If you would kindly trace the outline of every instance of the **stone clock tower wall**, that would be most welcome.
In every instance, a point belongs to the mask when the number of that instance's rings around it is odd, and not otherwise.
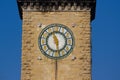
[[[79,11],[49,11],[51,12],[45,11],[27,11],[30,9],[25,9],[24,7],[20,8],[20,7],[24,5],[21,5],[18,0],[18,2],[20,11],[23,23],[22,28],[22,56],[21,61],[22,59],[21,70],[21,80],[91,80],[91,28],[90,23],[93,18],[91,11],[92,11],[92,8],[86,9]],[[43,55],[40,50],[38,44],[38,39],[39,35],[43,28],[45,28],[47,25],[57,23],[65,25],[73,32],[74,37],[75,41],[75,45],[70,55],[63,59],[58,60],[57,67],[55,65],[55,61],[54,59],[50,59]],[[55,79],[55,76],[57,75],[57,79]],[[57,69],[57,73],[56,72]]]

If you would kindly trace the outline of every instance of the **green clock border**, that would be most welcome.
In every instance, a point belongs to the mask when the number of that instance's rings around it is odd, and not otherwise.
[[[72,52],[75,45],[75,39],[72,31],[71,31],[71,29],[68,28],[68,27],[62,24],[59,24],[59,23],[54,23],[54,24],[47,25],[40,33],[38,38],[38,46],[42,54],[51,59],[54,59],[57,60],[57,59],[62,59],[70,55],[70,54]],[[54,57],[46,54],[46,52],[42,49],[42,45],[40,45],[41,44],[41,39],[43,34],[45,30],[46,31],[48,29],[52,27],[55,27],[55,26],[61,27],[67,30],[70,34],[73,37],[71,39],[72,39],[72,45],[71,45],[71,49],[67,52],[68,53],[62,56],[59,56],[59,57]],[[48,46],[47,44],[46,44]],[[47,42],[46,42],[47,43]],[[67,45],[68,45],[68,44]]]

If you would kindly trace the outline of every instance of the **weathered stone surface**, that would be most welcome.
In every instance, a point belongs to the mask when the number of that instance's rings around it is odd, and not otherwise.
[[[90,35],[91,31],[90,26],[90,11],[82,11],[80,12],[23,12],[23,17],[22,36],[22,65],[21,80],[55,80],[55,61],[48,58],[43,55],[40,51],[38,45],[38,37],[42,29],[46,26],[53,23],[58,23],[63,24],[67,26],[73,31],[75,40],[75,46],[71,54],[67,57],[61,60],[58,60],[57,80],[91,80],[91,52]],[[72,60],[72,58],[74,55],[76,59]],[[40,28],[39,24],[43,24],[42,25]],[[38,57],[42,58],[39,61]]]

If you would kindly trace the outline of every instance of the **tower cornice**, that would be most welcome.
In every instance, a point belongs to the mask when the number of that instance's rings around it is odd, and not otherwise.
[[[87,11],[91,11],[91,20],[92,20],[95,18],[95,14],[96,0],[17,0],[18,5],[19,9],[19,12],[22,20],[22,12],[25,11],[32,12],[30,11],[35,12],[74,12]]]

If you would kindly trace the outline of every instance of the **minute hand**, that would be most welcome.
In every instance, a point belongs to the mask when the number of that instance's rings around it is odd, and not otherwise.
[[[53,37],[55,45],[56,45],[56,49],[59,50],[59,41],[55,34],[56,33],[53,33]]]

